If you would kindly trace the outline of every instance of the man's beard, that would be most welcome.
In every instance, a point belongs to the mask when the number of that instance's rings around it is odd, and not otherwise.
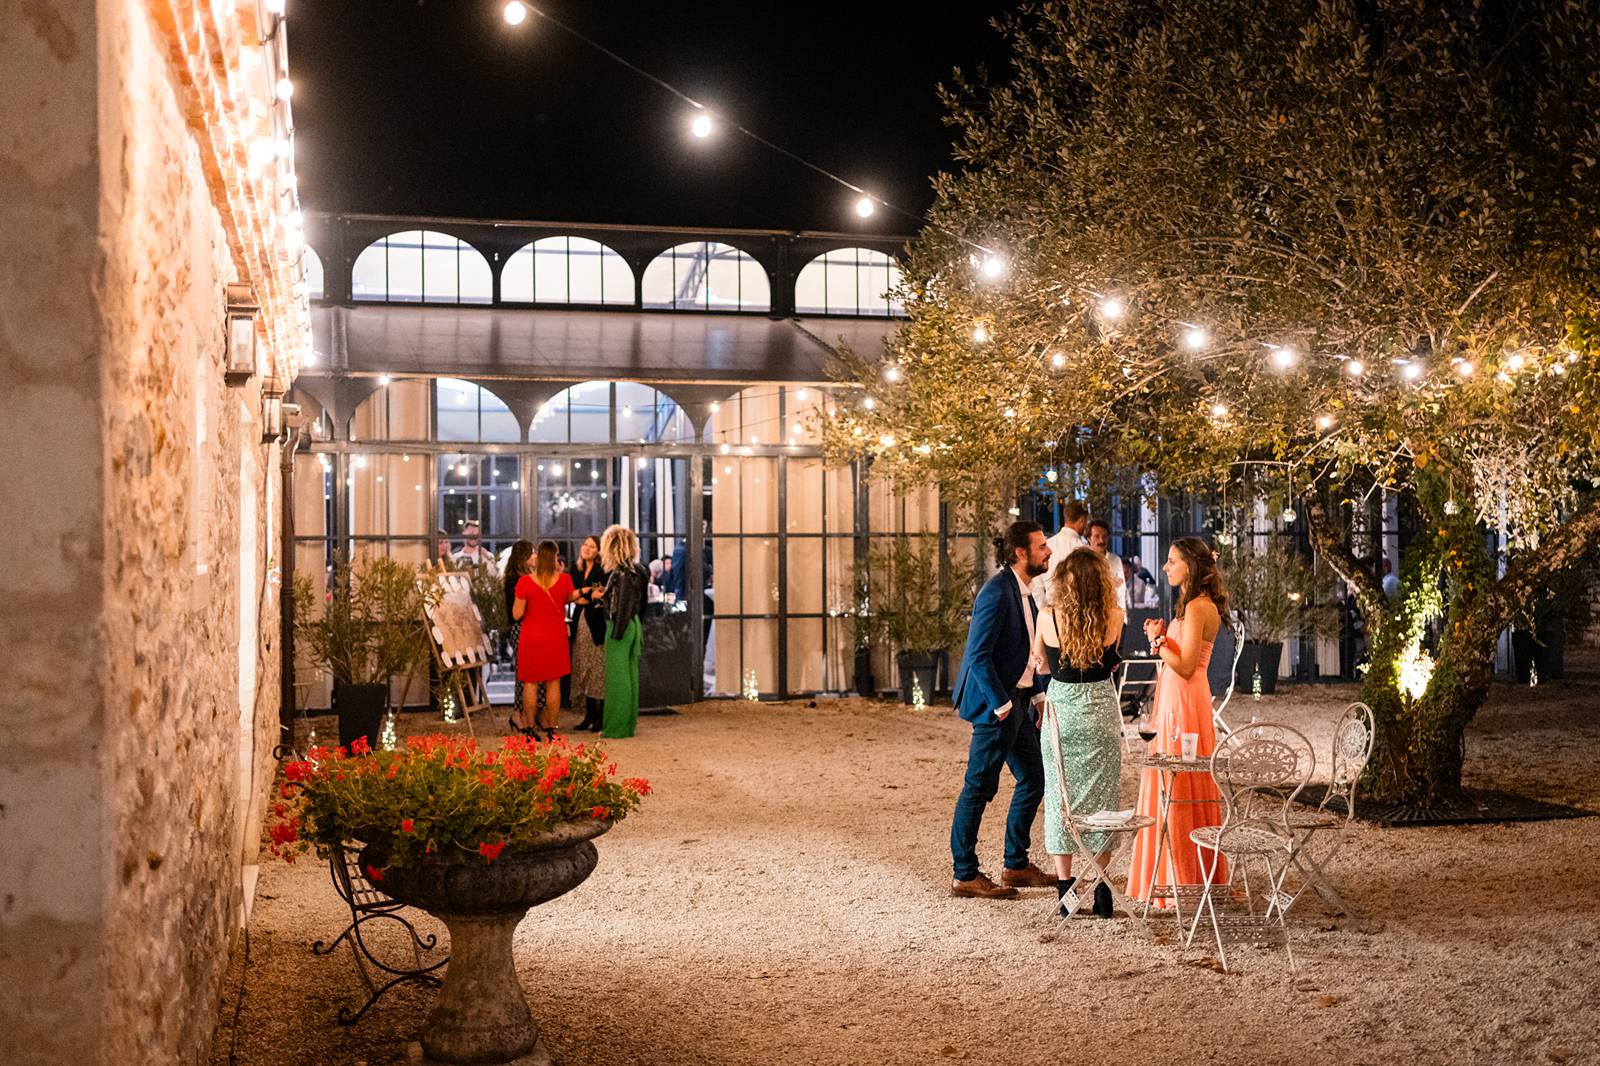
[[[1030,577],[1036,577],[1045,574],[1048,569],[1048,563],[1045,564],[1035,565],[1030,562],[1025,566],[1026,570]]]

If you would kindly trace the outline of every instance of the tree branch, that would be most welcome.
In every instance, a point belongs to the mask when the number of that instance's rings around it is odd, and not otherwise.
[[[1308,531],[1312,545],[1354,592],[1364,614],[1376,628],[1381,628],[1388,615],[1387,600],[1380,584],[1363,561],[1357,558],[1335,535],[1335,525],[1321,501],[1311,501],[1308,507]]]
[[[1600,494],[1589,500],[1573,517],[1540,541],[1538,549],[1523,554],[1496,583],[1484,601],[1484,608],[1501,620],[1509,619],[1516,607],[1538,591],[1538,587],[1553,576],[1581,562],[1585,553],[1600,535]]]

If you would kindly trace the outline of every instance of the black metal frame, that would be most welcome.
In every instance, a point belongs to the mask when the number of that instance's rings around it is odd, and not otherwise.
[[[433,973],[448,963],[448,955],[426,966],[421,953],[437,948],[437,935],[422,937],[411,922],[399,914],[406,906],[378,890],[360,869],[358,848],[341,844],[329,859],[330,876],[336,892],[350,909],[351,922],[331,943],[318,940],[311,945],[312,955],[329,956],[341,942],[348,941],[357,972],[370,995],[357,1011],[341,1005],[337,1016],[339,1024],[347,1026],[356,1024],[385,993],[402,984],[415,983],[438,988],[443,981]],[[379,959],[367,944],[362,932],[363,926],[378,921],[391,921],[403,926],[409,936],[416,966],[408,969],[391,966]],[[391,977],[380,986],[368,970],[368,964]]]

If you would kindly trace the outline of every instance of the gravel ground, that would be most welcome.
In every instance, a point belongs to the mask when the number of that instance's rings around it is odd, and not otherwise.
[[[1164,924],[1144,933],[1133,919],[1054,921],[1054,890],[1033,891],[1017,902],[958,900],[949,896],[948,828],[970,730],[952,713],[850,699],[786,704],[707,702],[641,721],[639,736],[606,744],[625,774],[649,776],[655,789],[643,810],[598,841],[601,865],[584,886],[532,912],[517,931],[518,970],[556,1063],[599,1064],[1038,1062],[1405,1063],[1600,1062],[1593,1037],[1600,1006],[1592,960],[1600,946],[1600,819],[1425,829],[1356,829],[1333,874],[1361,919],[1332,918],[1309,895],[1292,915],[1299,973],[1291,973],[1281,952],[1240,947],[1224,975],[1200,952],[1181,962]],[[348,952],[313,958],[307,944],[337,934],[346,918],[320,863],[284,864],[268,857],[261,873],[246,969],[242,949],[233,957],[211,1062],[272,1065],[399,1063],[419,1031],[433,992],[397,989],[353,1028],[336,1025],[336,1008],[362,999]],[[1499,688],[1470,735],[1468,782],[1600,810],[1600,682]],[[1322,752],[1352,688],[1296,686],[1245,711],[1305,729]],[[981,859],[997,875],[1008,775],[984,825]],[[429,731],[435,723],[408,715],[401,732]],[[1132,805],[1134,775],[1124,770],[1124,805]]]

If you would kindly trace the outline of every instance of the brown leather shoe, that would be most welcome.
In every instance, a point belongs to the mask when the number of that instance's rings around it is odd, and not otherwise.
[[[1055,886],[1056,879],[1031,864],[1019,870],[1002,869],[1001,884],[1013,888],[1047,888]]]
[[[952,895],[959,897],[993,899],[1015,899],[1018,895],[1016,889],[997,885],[984,874],[980,873],[970,880],[955,880],[952,884]]]

